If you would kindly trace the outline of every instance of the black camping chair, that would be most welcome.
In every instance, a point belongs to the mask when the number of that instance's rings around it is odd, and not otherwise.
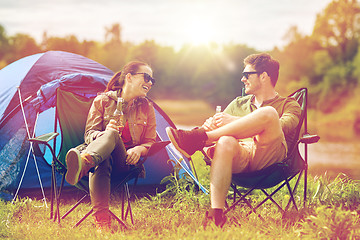
[[[44,156],[45,149],[49,148],[52,156],[52,174],[51,197],[51,203],[50,218],[60,223],[60,218],[63,219],[67,216],[89,196],[88,181],[87,177],[83,177],[76,187],[84,191],[84,196],[80,198],[76,204],[67,211],[64,215],[60,217],[60,209],[59,209],[61,194],[64,185],[66,169],[65,157],[68,150],[79,145],[83,142],[83,138],[87,115],[93,99],[85,98],[63,90],[59,88],[57,91],[56,118],[55,123],[55,129],[57,129],[57,121],[59,121],[62,135],[61,149],[57,156],[55,149],[56,143],[56,137],[60,134],[56,132],[48,133],[28,140],[34,143],[35,154]],[[139,175],[142,169],[141,167],[132,167],[129,171],[124,173],[120,176],[111,179],[112,187],[112,193],[118,191],[122,186],[122,208],[121,219],[117,217],[111,210],[110,213],[122,226],[126,227],[125,221],[130,214],[132,224],[134,224],[130,201],[130,194],[128,182],[133,179],[135,187]],[[141,159],[140,166],[146,161],[147,157],[154,154],[166,146],[171,141],[160,141],[153,144],[149,150],[147,156]],[[74,227],[78,226],[82,222],[93,212],[92,208],[87,214],[76,223]],[[56,172],[62,176],[59,189],[56,181]],[[56,202],[55,215],[53,212],[54,202]],[[53,146],[49,143],[53,140]],[[125,207],[125,202],[127,203]]]
[[[35,153],[37,156],[44,155],[44,152],[39,149],[41,149],[40,145],[42,144],[50,149],[53,158],[52,165],[52,174],[51,197],[51,209],[50,218],[56,220],[60,223],[60,214],[59,208],[61,192],[64,185],[64,181],[66,172],[66,168],[60,160],[56,156],[54,148],[48,143],[60,134],[56,132],[52,132],[38,136],[39,137],[27,139],[32,142],[35,149]],[[112,187],[111,192],[116,192],[122,185],[124,188],[122,194],[122,208],[121,221],[111,210],[110,213],[122,226],[126,227],[124,220],[126,221],[128,215],[130,215],[132,224],[134,224],[130,201],[130,193],[128,183],[130,180],[134,179],[134,186],[135,188],[139,175],[142,170],[140,167],[133,167],[133,168],[121,175],[111,179],[112,183]],[[90,197],[88,186],[87,187],[88,179],[89,178],[85,177],[77,184],[77,187],[85,192],[85,195],[79,199],[77,203],[72,206],[61,218],[63,219],[79,206],[85,199]],[[155,142],[149,150],[148,155],[141,159],[140,165],[146,161],[147,157],[154,154],[166,146],[170,141]],[[60,173],[62,176],[61,186],[58,190],[55,176],[56,172]],[[74,227],[78,226],[82,222],[94,211],[90,209],[87,214],[76,223]],[[56,203],[55,215],[53,212],[54,200]],[[127,206],[124,205],[126,201]]]
[[[307,145],[309,144],[316,143],[320,138],[316,135],[309,135],[307,128],[307,98],[308,92],[306,88],[301,88],[288,96],[295,98],[301,107],[301,114],[299,123],[296,129],[296,134],[293,142],[288,145],[288,155],[284,160],[257,171],[240,173],[232,175],[232,181],[231,186],[234,192],[232,205],[227,207],[224,213],[227,213],[243,202],[251,209],[248,215],[254,212],[255,214],[257,209],[269,200],[276,205],[283,215],[287,212],[292,202],[294,208],[298,211],[298,208],[294,196],[299,184],[302,175],[304,175],[304,187],[303,194],[304,207],[306,202],[308,159],[308,154]],[[286,185],[290,196],[290,198],[284,210],[274,199],[273,196]],[[255,189],[258,189],[266,195],[266,198],[255,206],[254,207],[247,198]],[[299,148],[300,143],[304,144],[304,157],[301,156]],[[296,182],[293,188],[290,185],[290,181],[297,177]],[[206,154],[204,154],[204,159],[209,165],[210,160],[206,158]],[[299,138],[302,127],[304,134]],[[243,189],[239,191],[238,186]],[[257,215],[262,219],[263,219],[260,214]],[[268,193],[269,189],[273,192]],[[238,194],[239,199],[236,198]],[[243,191],[245,187],[245,192]]]

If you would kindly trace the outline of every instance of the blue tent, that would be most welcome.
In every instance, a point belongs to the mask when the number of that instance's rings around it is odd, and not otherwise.
[[[74,94],[85,99],[92,99],[100,92],[104,90],[108,81],[113,74],[111,70],[92,60],[76,54],[59,51],[51,51],[26,57],[15,62],[0,70],[0,193],[4,199],[8,194],[13,195],[20,189],[49,188],[51,184],[51,154],[47,151],[43,157],[35,157],[32,153],[31,146],[27,139],[31,137],[54,131],[62,132],[61,125],[56,117],[57,89]],[[188,159],[184,158],[171,144],[152,158],[149,158],[145,163],[147,174],[146,178],[139,180],[138,184],[143,185],[159,184],[162,178],[170,174],[173,169],[167,160],[171,159],[180,163],[184,172],[188,173],[198,183],[192,173]],[[171,119],[154,103],[156,112],[158,140],[168,140],[165,130],[166,126],[174,126]],[[62,135],[53,143],[58,154],[61,150],[62,144]],[[178,159],[184,159],[181,163]]]

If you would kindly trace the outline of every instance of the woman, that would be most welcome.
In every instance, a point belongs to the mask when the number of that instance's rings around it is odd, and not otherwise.
[[[110,228],[111,224],[109,210],[110,186],[111,173],[112,175],[129,170],[130,166],[137,164],[141,156],[146,155],[149,148],[155,142],[156,136],[156,125],[154,108],[148,99],[144,98],[156,81],[152,78],[152,69],[145,63],[136,61],[126,64],[122,71],[115,74],[109,82],[104,93],[97,96],[93,102],[88,115],[85,131],[85,144],[73,149],[69,150],[66,157],[67,170],[66,177],[67,182],[73,185],[77,184],[80,179],[90,171],[90,169],[94,169],[93,173],[89,173],[89,185],[91,201],[93,206],[95,222],[99,229],[106,228]],[[121,97],[124,101],[123,106],[124,120],[124,124],[117,123],[112,117],[117,107],[117,102]]]

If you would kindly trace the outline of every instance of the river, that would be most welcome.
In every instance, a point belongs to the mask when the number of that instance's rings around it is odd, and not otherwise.
[[[309,171],[311,175],[320,174],[326,174],[332,177],[336,176],[340,173],[344,173],[351,177],[351,178],[359,180],[360,178],[360,142],[328,142],[320,140],[318,143],[308,145],[308,159]],[[301,145],[300,150],[304,149]]]

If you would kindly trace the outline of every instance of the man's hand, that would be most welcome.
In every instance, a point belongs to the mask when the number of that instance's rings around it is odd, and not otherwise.
[[[216,129],[217,127],[215,124],[214,126],[213,117],[211,117],[209,118],[203,123],[202,128],[204,128],[205,131],[210,131]]]
[[[213,130],[220,127],[225,125],[239,118],[223,112],[219,112],[221,113],[217,113],[212,117],[206,120],[202,127],[207,131]]]

